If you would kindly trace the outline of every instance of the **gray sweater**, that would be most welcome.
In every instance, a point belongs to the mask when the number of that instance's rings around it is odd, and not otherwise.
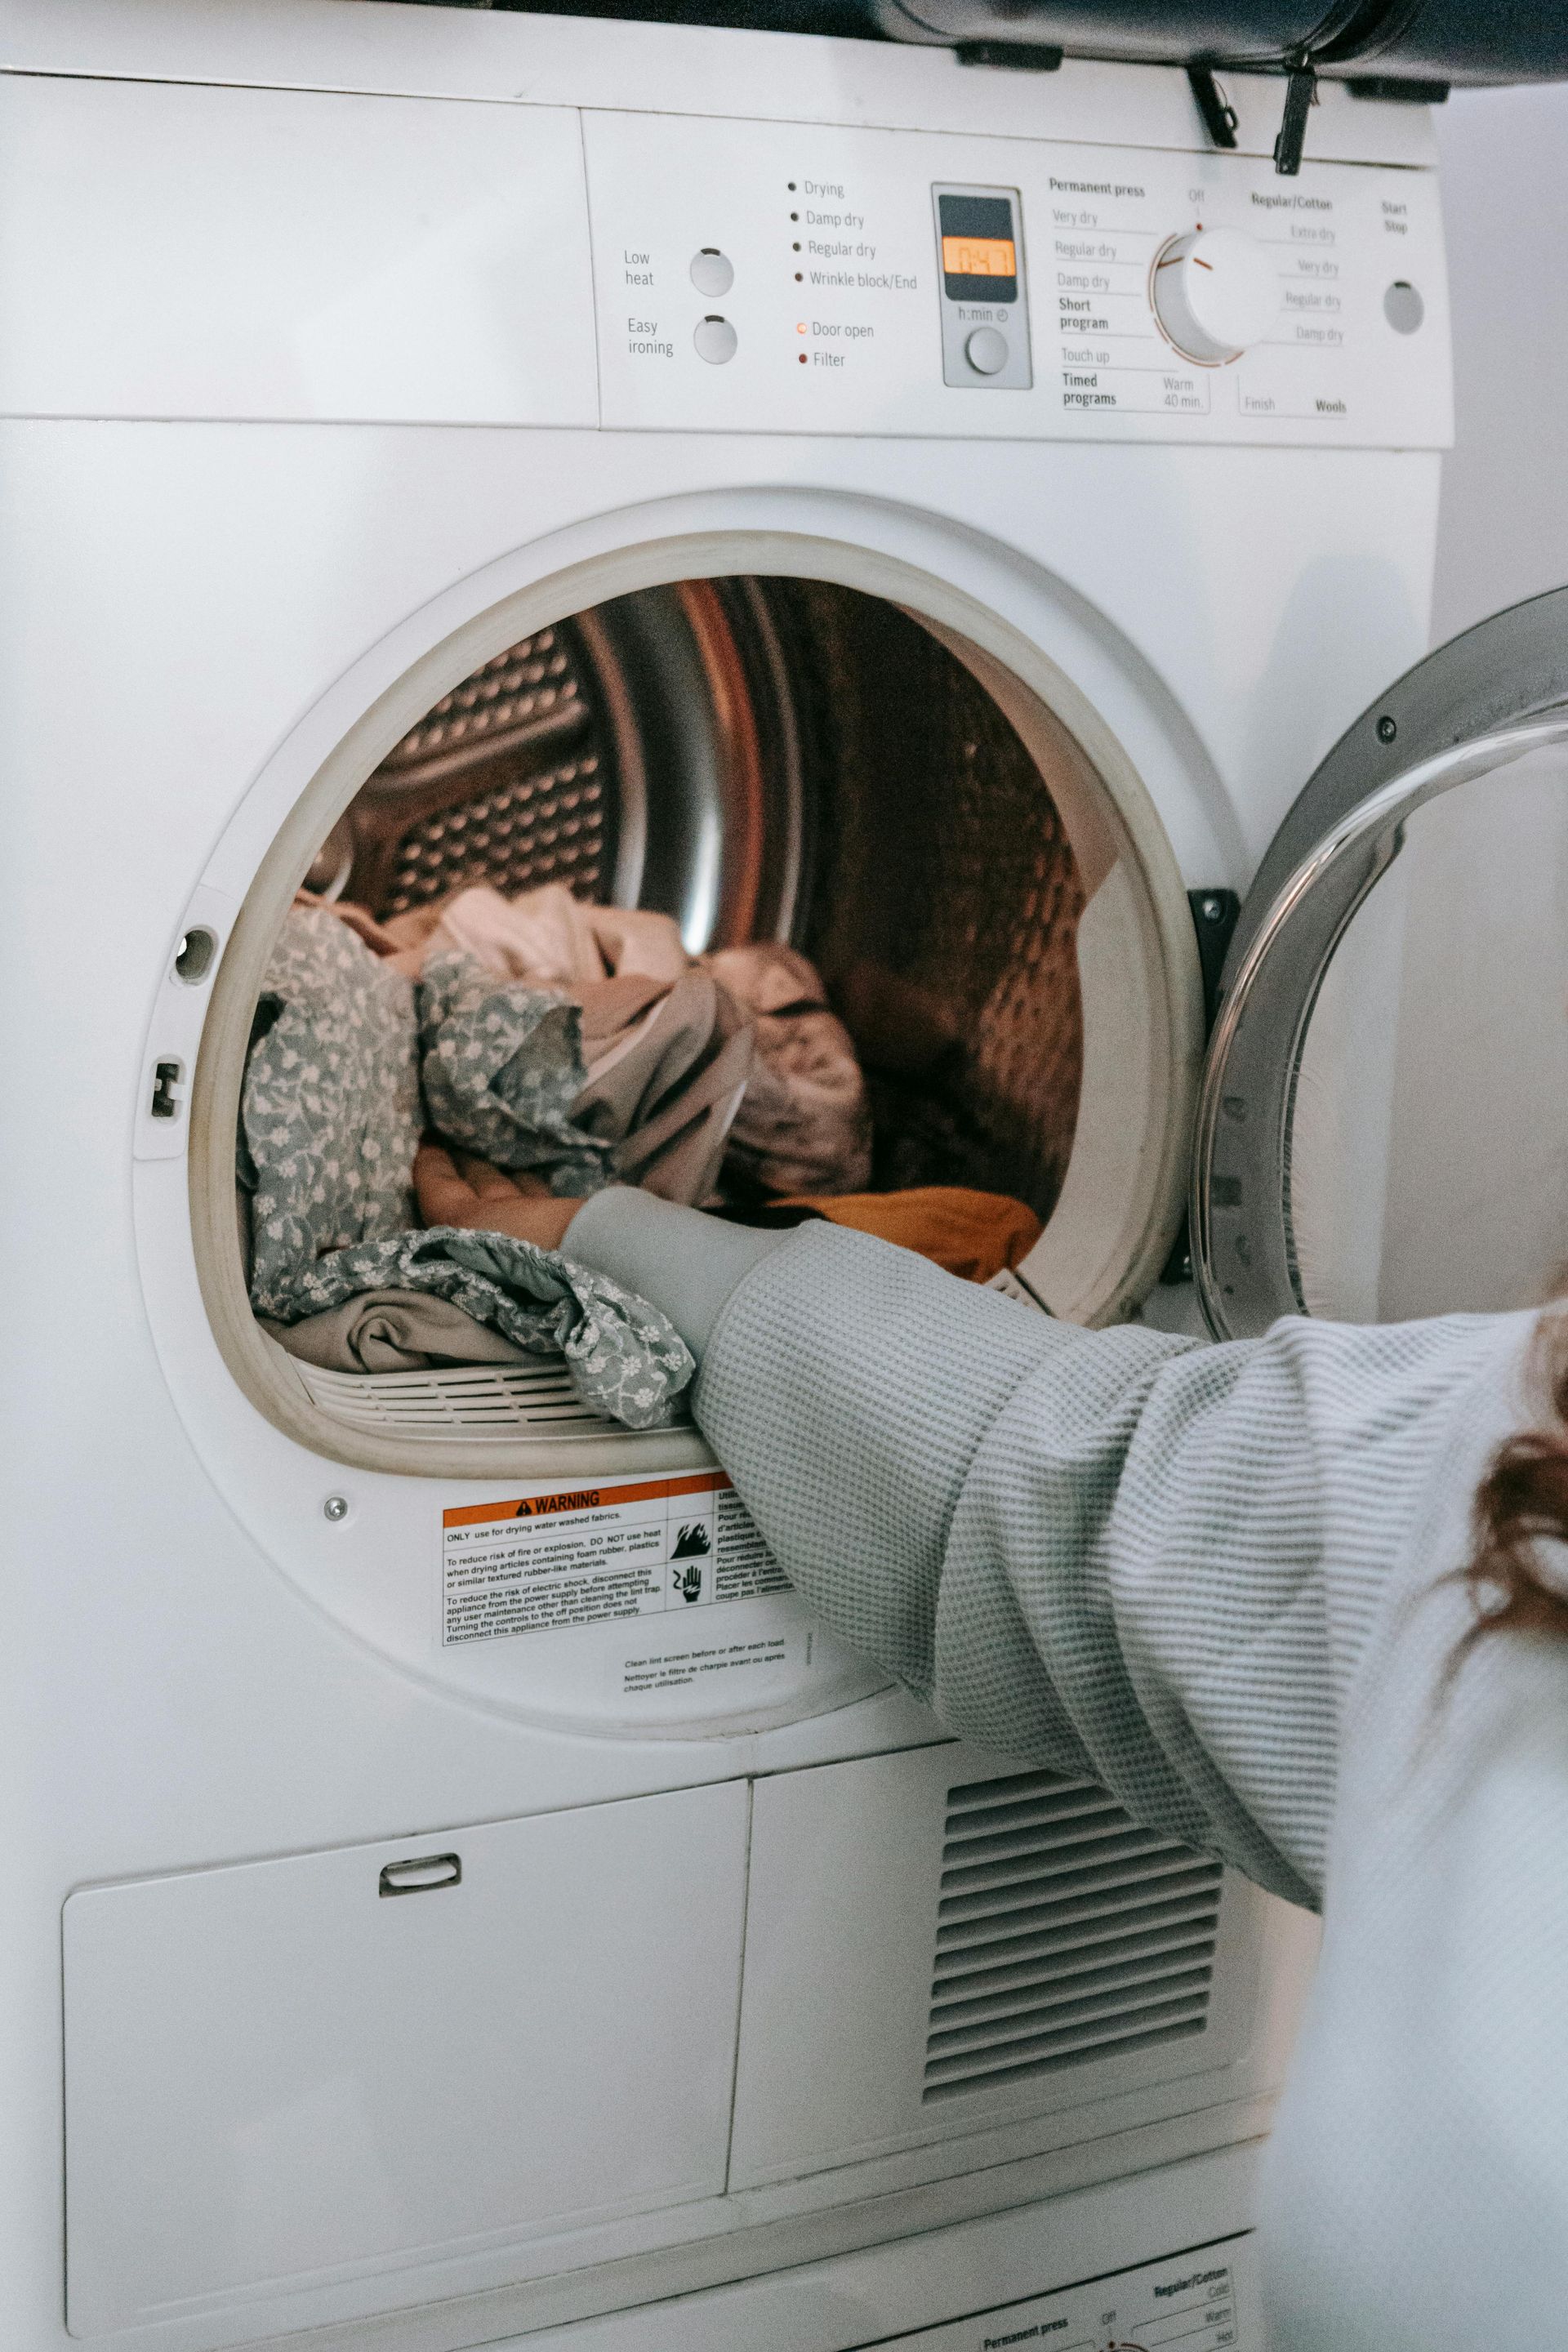
[[[825,1620],[929,1703],[951,1729],[1026,1759],[1099,1777],[1141,1819],[1215,1849],[1267,1887],[1325,1911],[1323,1958],[1268,2164],[1263,2241],[1279,2352],[1492,2352],[1568,2342],[1568,1647],[1512,1634],[1482,1642],[1447,1685],[1445,1669],[1473,1613],[1462,1583],[1474,1490],[1495,1444],[1531,1417],[1523,1366],[1533,1318],[1471,1317],[1367,1329],[1295,1320],[1252,1342],[1212,1347],[1134,1327],[1084,1334],[879,1243],[820,1223],[784,1236],[747,1234],[641,1196],[607,1193],[577,1217],[566,1246],[653,1298],[681,1326],[700,1359],[695,1415],[792,1579]]]

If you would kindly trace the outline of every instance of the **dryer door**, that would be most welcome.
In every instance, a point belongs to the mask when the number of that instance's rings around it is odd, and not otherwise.
[[[1568,1070],[1568,588],[1503,611],[1431,655],[1370,707],[1314,772],[1274,840],[1242,909],[1225,970],[1199,1106],[1190,1200],[1194,1271],[1206,1322],[1220,1338],[1256,1335],[1279,1316],[1320,1312],[1366,1320],[1531,1305],[1549,1292],[1568,1255],[1568,1154],[1563,1151]]]

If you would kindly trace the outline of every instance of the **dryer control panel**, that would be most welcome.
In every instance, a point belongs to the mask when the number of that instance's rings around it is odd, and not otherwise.
[[[596,298],[602,424],[610,427],[1441,448],[1452,431],[1445,270],[1435,173],[1422,169],[1310,163],[1291,181],[1250,156],[586,111],[583,118]]]
[[[1263,2352],[1254,2241],[1247,2233],[1174,2257],[1091,2281],[1075,2288],[984,2311],[961,2320],[891,2339],[879,2339],[878,2352],[1001,2352],[1001,2347],[1055,2347],[1055,2352],[1154,2352],[1166,2346],[1183,2352]]]

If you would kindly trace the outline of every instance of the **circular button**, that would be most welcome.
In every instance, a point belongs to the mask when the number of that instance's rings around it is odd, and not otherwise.
[[[1005,337],[994,327],[980,327],[968,335],[964,348],[967,360],[976,373],[988,376],[994,375],[1005,366],[1009,356],[1009,347]]]
[[[1151,297],[1157,320],[1171,343],[1185,356],[1205,365],[1230,362],[1266,334],[1279,307],[1278,271],[1260,245],[1243,230],[1222,227],[1195,230],[1171,237],[1155,256],[1151,276]]]
[[[734,280],[733,266],[726,256],[717,248],[704,247],[695,255],[689,266],[690,280],[700,293],[710,298],[721,297],[729,292]]]
[[[738,336],[732,324],[724,317],[712,313],[700,320],[695,329],[693,341],[700,357],[710,364],[723,364],[732,359],[738,347]]]
[[[1385,291],[1383,305],[1387,322],[1397,332],[1407,335],[1415,332],[1425,320],[1425,304],[1418,289],[1408,281],[1398,280],[1393,282]]]

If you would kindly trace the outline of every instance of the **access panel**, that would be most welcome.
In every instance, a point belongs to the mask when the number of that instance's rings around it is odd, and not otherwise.
[[[441,2262],[444,2294],[479,2282],[463,2258],[493,2257],[549,2228],[673,2205],[723,2189],[738,1994],[747,1803],[744,1783],[724,1785],[412,1838],[80,1891],[64,1906],[68,2315],[79,2336],[255,2305],[271,2294],[391,2273],[414,2300],[413,2266]]]
[[[0,353],[0,412],[35,416],[593,425],[597,409],[586,215],[577,115],[572,110],[124,80],[0,76],[0,298],[7,325]],[[377,480],[366,496],[397,496],[400,485]]]
[[[779,1775],[756,1784],[750,1863],[746,1960],[731,2171],[731,2189],[745,2189],[1038,2118],[1037,2145],[1056,2144],[1247,2095],[1241,2066],[1256,2039],[1268,1937],[1268,1900],[1208,1857],[1135,1824],[1107,1791],[1047,1770],[1018,1772],[946,1742],[929,1748]]]

